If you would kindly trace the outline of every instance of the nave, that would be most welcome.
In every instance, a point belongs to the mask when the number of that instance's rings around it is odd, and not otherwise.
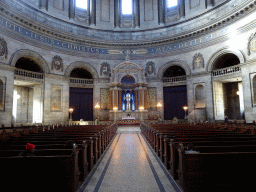
[[[151,191],[172,192],[181,191],[164,166],[149,146],[141,134],[139,126],[118,126],[117,134],[109,148],[96,165],[87,179],[78,191],[81,192],[90,192],[94,191],[107,192],[123,191],[128,192],[136,191],[145,192]]]

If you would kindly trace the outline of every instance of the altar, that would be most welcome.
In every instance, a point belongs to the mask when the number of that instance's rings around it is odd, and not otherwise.
[[[131,117],[127,116],[126,117],[122,117],[122,120],[135,120],[135,117]]]

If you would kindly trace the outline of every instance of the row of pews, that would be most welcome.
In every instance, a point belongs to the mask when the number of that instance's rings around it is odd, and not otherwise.
[[[255,128],[253,125],[223,124],[211,124],[207,123],[189,124],[149,124],[141,123],[141,131],[144,136],[162,162],[184,192],[227,191],[254,191],[254,187],[256,168],[256,141]],[[187,149],[193,146],[192,151]]]
[[[117,123],[110,125],[89,125],[61,126],[33,127],[19,131],[15,128],[12,132],[4,131],[0,134],[0,139],[1,188],[10,191],[20,190],[25,191],[51,191],[76,192],[85,180],[92,169],[108,146],[115,135],[117,130]],[[25,150],[27,143],[31,143],[35,145],[35,149],[34,156],[23,157],[17,155]]]

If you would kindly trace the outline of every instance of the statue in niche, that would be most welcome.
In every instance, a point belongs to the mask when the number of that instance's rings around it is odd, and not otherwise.
[[[204,68],[204,62],[203,55],[200,53],[197,54],[196,53],[193,59],[193,70],[201,68]]]
[[[63,61],[61,57],[56,55],[56,57],[55,55],[52,61],[52,71],[55,67],[55,70],[60,70],[60,68],[62,72],[63,70]]]
[[[102,75],[108,76],[111,76],[111,71],[109,63],[105,62],[104,61],[101,65],[100,73],[102,77]]]
[[[147,63],[146,66],[145,73],[146,71],[145,76],[155,75],[156,71],[155,68],[155,64],[151,61]]]
[[[252,50],[252,52],[256,52],[256,33],[252,34],[251,34],[250,38],[249,36],[248,47],[248,55],[250,55]]]
[[[2,38],[0,38],[0,56],[5,56],[5,59],[7,59],[8,54],[8,50],[6,41]]]

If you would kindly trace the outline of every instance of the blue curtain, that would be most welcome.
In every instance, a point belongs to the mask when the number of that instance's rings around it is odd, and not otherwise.
[[[186,86],[175,86],[171,87],[164,87],[164,119],[167,120],[171,120],[175,117],[177,117],[179,119],[184,119],[185,115],[185,113],[182,107],[185,105],[187,105],[187,90]]]
[[[78,120],[83,119],[86,121],[93,121],[93,89],[89,88],[70,88],[70,97],[69,106],[74,109],[74,111],[72,115],[72,119],[75,121],[80,121]]]

